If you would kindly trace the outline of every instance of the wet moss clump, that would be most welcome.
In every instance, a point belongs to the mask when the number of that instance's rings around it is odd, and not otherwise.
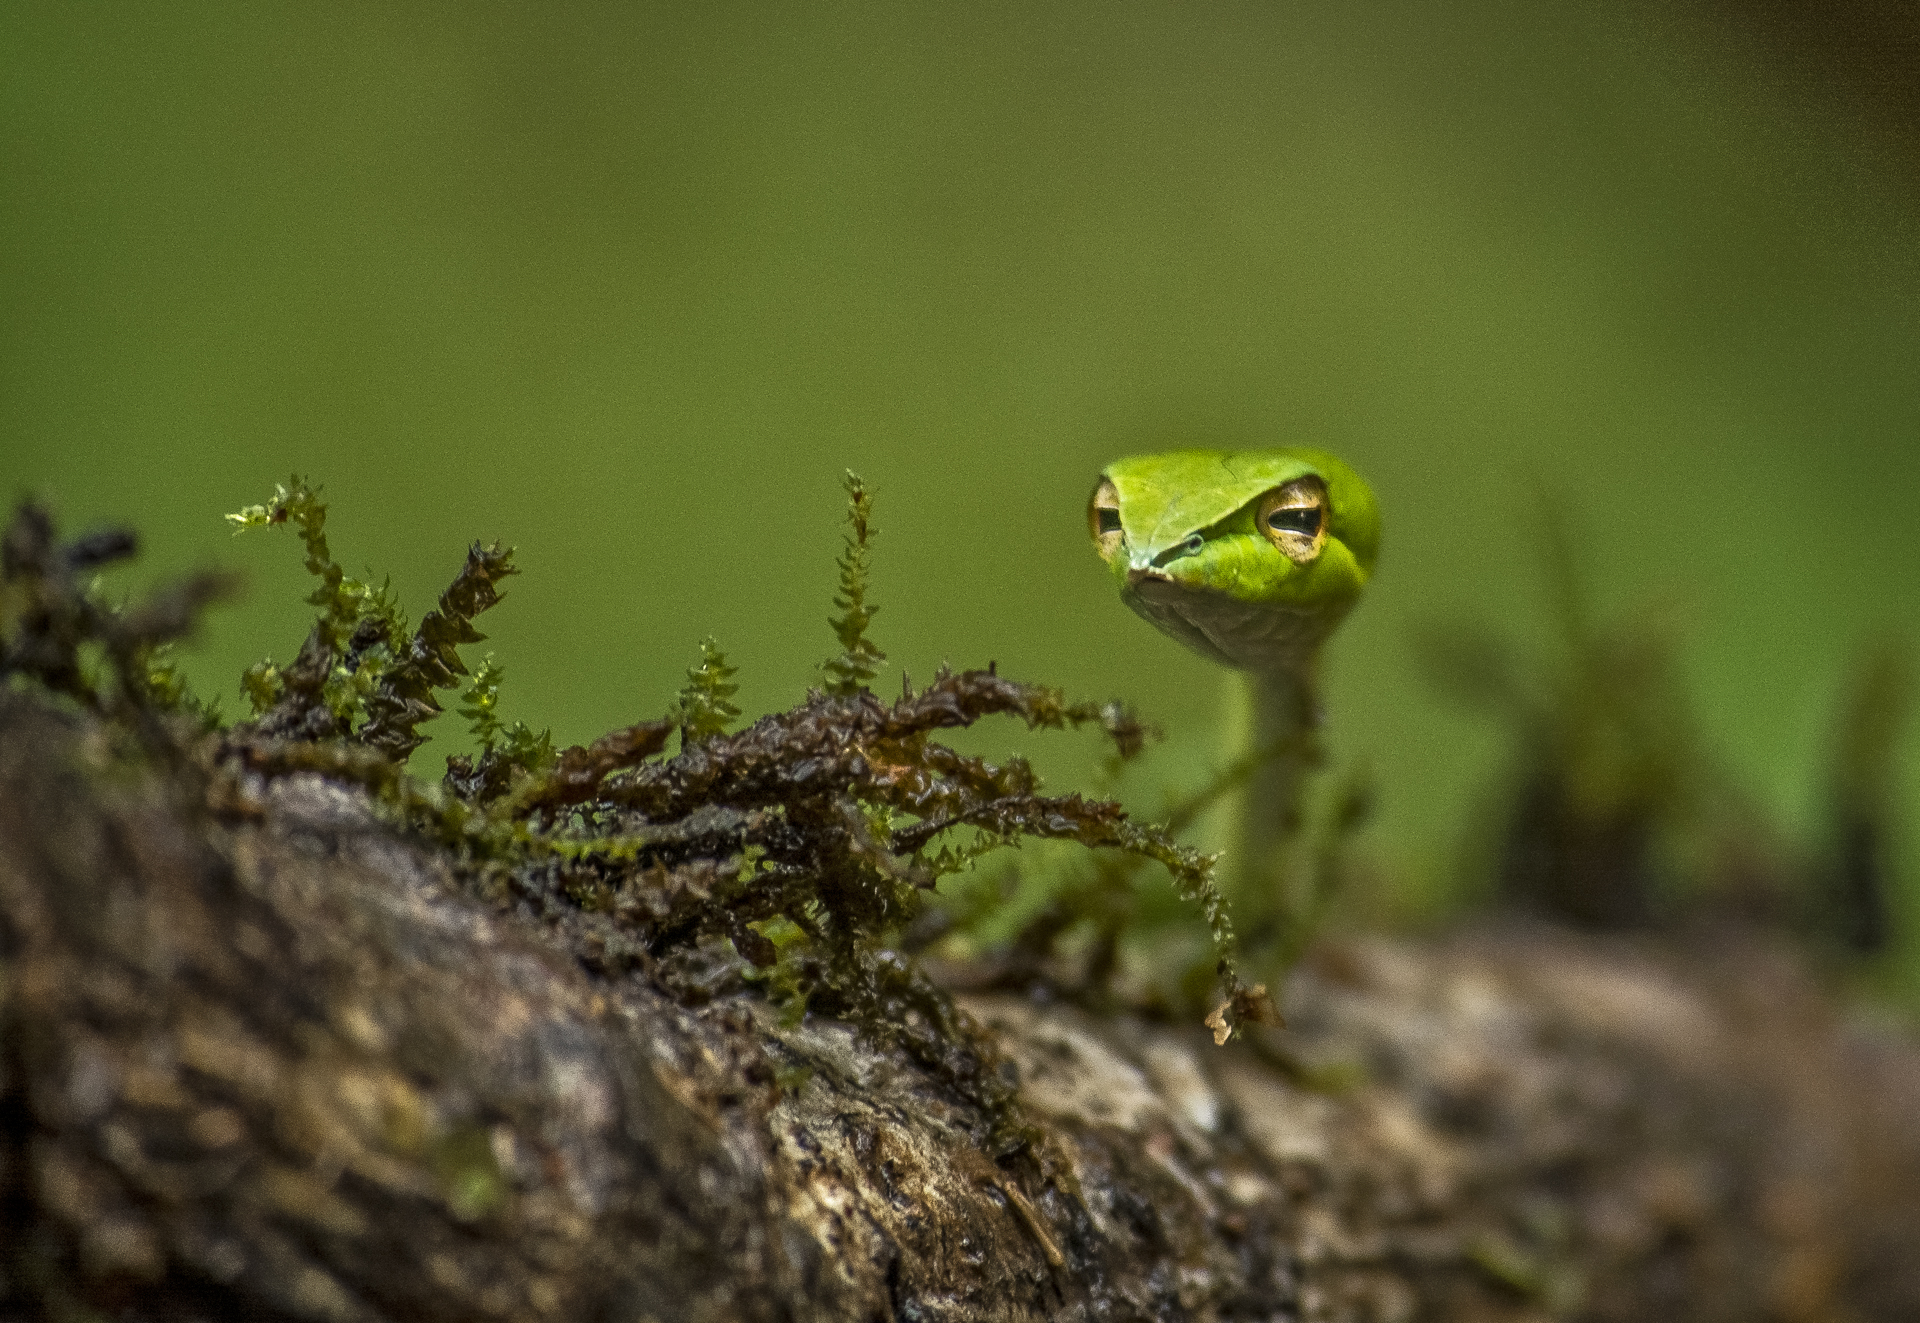
[[[468,890],[559,930],[580,960],[611,976],[642,975],[689,1004],[756,986],[791,1021],[810,1013],[839,1017],[924,1063],[988,1111],[1003,1148],[1019,1146],[1010,1081],[986,1041],[903,948],[940,880],[1023,838],[1069,841],[1120,860],[1102,873],[1109,890],[1151,862],[1204,914],[1212,939],[1216,1035],[1271,1013],[1264,990],[1240,979],[1231,923],[1211,877],[1211,859],[1104,799],[1048,794],[1024,759],[996,763],[958,751],[938,737],[992,716],[1013,718],[1032,730],[1095,729],[1123,760],[1141,751],[1150,732],[1124,704],[1071,702],[1056,688],[1013,681],[988,668],[941,673],[886,700],[871,688],[885,655],[872,641],[868,579],[875,537],[872,492],[848,474],[848,522],[831,624],[839,648],[802,704],[735,730],[734,672],[715,640],[705,641],[685,687],[666,712],[559,751],[546,734],[500,717],[502,667],[490,656],[470,673],[459,649],[484,640],[474,621],[501,599],[501,582],[516,572],[510,547],[477,543],[437,604],[413,629],[389,588],[345,575],[326,541],[326,503],[297,477],[262,504],[228,517],[241,530],[290,526],[301,536],[318,616],[291,663],[259,662],[243,677],[253,716],[225,727],[194,701],[162,652],[228,584],[203,575],[138,606],[109,607],[81,579],[92,566],[132,552],[132,536],[113,532],[61,544],[45,511],[24,506],[7,535],[0,673],[57,693],[206,771],[208,803],[220,814],[256,816],[272,779],[307,771],[362,786],[395,826],[436,843]],[[437,784],[408,775],[407,761],[454,689],[480,751],[451,757]],[[1093,892],[1062,896],[1079,913],[1100,909]]]

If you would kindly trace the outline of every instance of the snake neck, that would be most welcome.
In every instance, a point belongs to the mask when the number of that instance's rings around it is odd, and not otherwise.
[[[1233,853],[1236,890],[1255,913],[1288,909],[1289,848],[1298,835],[1303,813],[1303,791],[1306,778],[1321,761],[1318,733],[1321,717],[1312,667],[1240,672],[1235,678],[1242,690],[1241,756],[1264,757],[1249,777],[1240,803],[1238,831]]]

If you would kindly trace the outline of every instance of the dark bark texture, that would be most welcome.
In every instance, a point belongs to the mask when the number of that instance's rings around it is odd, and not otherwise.
[[[1920,1050],[1907,1030],[1844,1013],[1781,946],[1728,934],[1689,946],[1575,937],[1545,928],[1486,930],[1430,944],[1329,943],[1286,990],[1291,1026],[1216,1049],[1205,1030],[1003,995],[963,1001],[1016,1070],[1031,1145],[995,1162],[979,1110],[912,1061],[831,1020],[789,1024],[735,978],[707,999],[663,992],[641,969],[610,978],[568,948],[565,927],[541,926],[460,886],[434,848],[385,827],[360,793],[307,774],[274,780],[245,811],[212,811],[193,771],[128,773],[88,722],[0,693],[0,1317],[138,1320],[915,1320],[1909,1320],[1920,1317]]]

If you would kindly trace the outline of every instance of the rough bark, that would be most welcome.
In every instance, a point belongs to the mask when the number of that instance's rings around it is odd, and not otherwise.
[[[1635,945],[1533,929],[1488,930],[1421,945],[1371,940],[1326,946],[1286,992],[1291,1026],[1216,1050],[1205,1029],[1003,996],[966,1000],[1014,1066],[1035,1143],[1003,1165],[981,1147],[987,1121],[928,1072],[831,1020],[789,1025],[751,993],[671,999],[640,970],[610,978],[568,948],[566,936],[460,887],[434,849],[384,827],[360,794],[309,775],[276,780],[249,813],[212,812],[190,773],[126,775],[95,726],[0,693],[0,1314],[81,1319],[581,1320],[1482,1319],[1908,1319],[1920,1316],[1920,1049],[1906,1031],[1845,1014],[1783,947],[1722,934],[1710,945]]]

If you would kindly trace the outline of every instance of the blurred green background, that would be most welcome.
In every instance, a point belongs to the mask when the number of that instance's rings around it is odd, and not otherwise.
[[[1602,608],[1655,614],[1678,628],[1699,723],[1733,778],[1797,830],[1813,830],[1836,695],[1863,641],[1920,627],[1920,251],[1912,124],[1738,9],[1558,2],[1061,3],[84,5],[27,1],[0,26],[0,486],[49,497],[68,525],[132,519],[148,537],[136,581],[208,561],[245,568],[252,592],[208,629],[189,671],[236,715],[242,666],[296,651],[309,614],[293,539],[229,540],[220,520],[295,470],[327,485],[337,557],[392,576],[416,619],[478,536],[517,543],[525,573],[485,625],[509,675],[502,708],[571,742],[662,710],[710,633],[739,665],[749,714],[796,700],[824,654],[845,467],[879,489],[878,641],[917,678],[944,659],[1136,701],[1172,736],[1152,776],[1195,777],[1209,750],[1219,678],[1123,610],[1085,541],[1084,499],[1103,460],[1166,444],[1312,444],[1338,450],[1374,481],[1388,533],[1374,592],[1332,649],[1329,696],[1337,755],[1372,762],[1384,791],[1368,849],[1411,895],[1439,887],[1502,758],[1503,740],[1435,699],[1408,643],[1420,623],[1484,617],[1538,639],[1547,615],[1535,522],[1538,490],[1563,492]],[[983,748],[1028,747],[1062,781],[1089,773],[1093,742],[992,731]],[[422,758],[465,747],[451,719]]]

